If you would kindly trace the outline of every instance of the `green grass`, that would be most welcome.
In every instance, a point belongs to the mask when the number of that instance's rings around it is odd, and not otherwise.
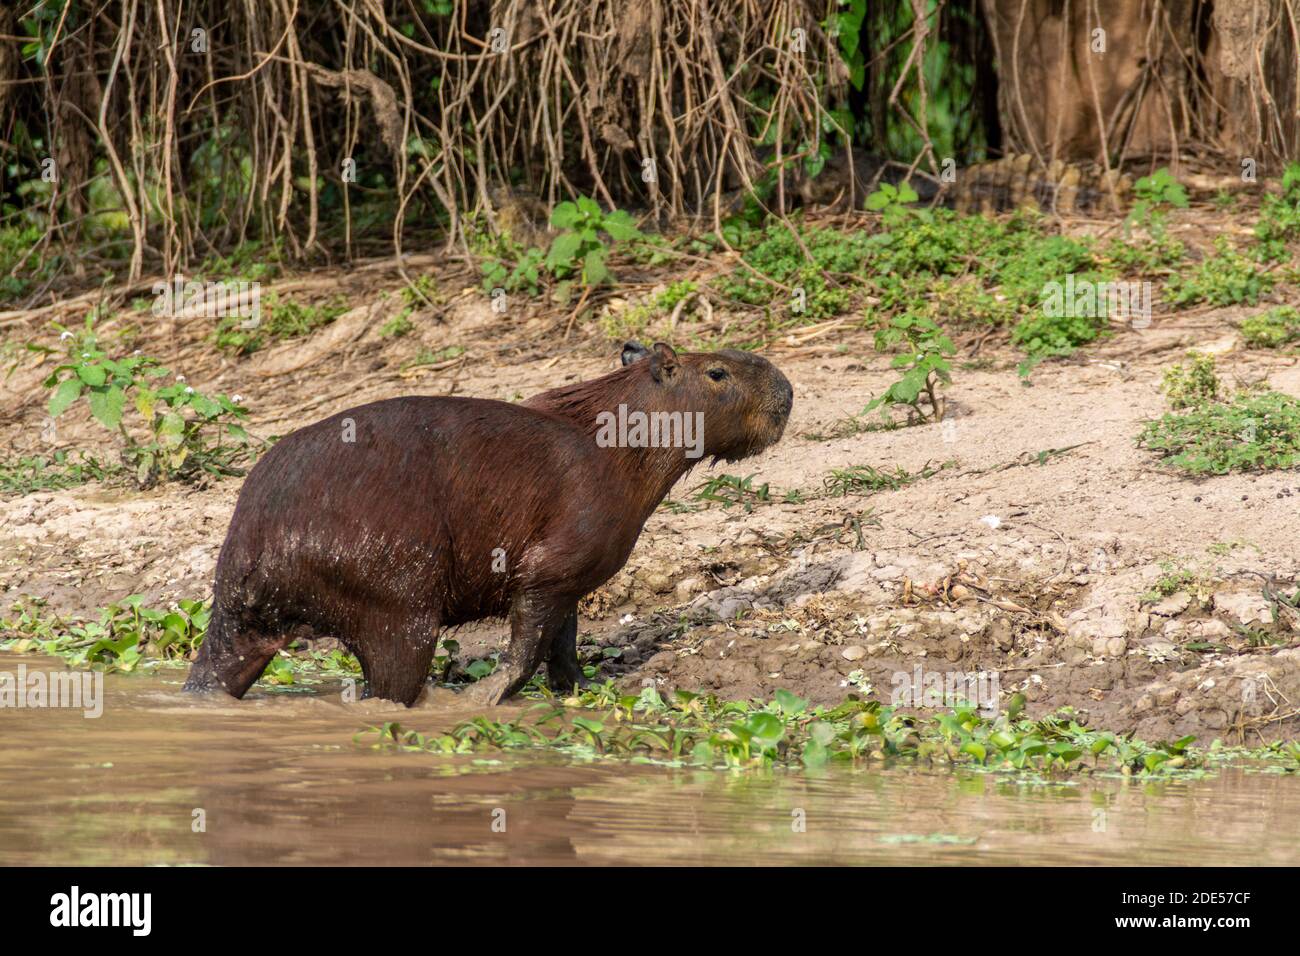
[[[433,365],[456,358],[465,353],[466,349],[460,346],[449,346],[438,350],[426,348],[421,349],[413,359],[403,365],[403,369]]]
[[[400,338],[410,333],[414,327],[405,310],[392,318],[380,326],[379,333],[382,338]]]
[[[0,463],[0,494],[27,494],[40,491],[60,490],[78,486],[91,481],[103,481],[123,473],[119,466],[106,465],[93,458],[83,455],[75,462],[70,459],[66,451],[60,450],[49,456],[39,455],[18,457],[15,461]]]
[[[946,464],[934,467],[927,464],[918,472],[909,472],[900,466],[895,466],[892,471],[878,469],[869,465],[854,465],[841,469],[835,469],[822,480],[824,489],[829,497],[843,497],[850,494],[862,495],[882,491],[898,490],[917,481],[932,477],[942,471]]]
[[[280,341],[305,336],[332,323],[349,309],[345,300],[339,297],[323,304],[310,304],[281,300],[274,293],[266,295],[263,305],[264,316],[260,324],[251,328],[244,327],[248,320],[246,316],[228,316],[219,320],[212,339],[219,350],[242,356],[251,354],[265,347],[272,341]]]

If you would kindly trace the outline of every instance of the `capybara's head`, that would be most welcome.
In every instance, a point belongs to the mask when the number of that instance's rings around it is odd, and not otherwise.
[[[627,373],[643,376],[636,389],[639,406],[648,411],[677,411],[702,414],[703,454],[730,462],[756,454],[777,442],[782,435],[794,400],[791,383],[771,362],[755,354],[737,350],[677,353],[666,343],[656,343],[650,350],[635,342],[627,342],[622,351],[622,360]]]

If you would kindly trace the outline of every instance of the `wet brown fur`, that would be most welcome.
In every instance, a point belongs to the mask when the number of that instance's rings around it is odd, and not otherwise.
[[[571,685],[581,678],[576,655],[576,603],[623,567],[644,523],[675,482],[695,463],[684,448],[599,447],[596,439],[601,411],[703,412],[704,455],[731,461],[757,453],[780,439],[793,398],[788,381],[769,362],[744,352],[676,353],[661,343],[639,361],[597,379],[545,392],[520,405],[470,398],[404,397],[359,406],[290,434],[268,451],[246,479],[218,561],[210,626],[185,689],[222,690],[241,698],[277,651],[299,636],[335,636],[360,659],[369,694],[412,704],[426,683],[440,628],[488,617],[507,616],[512,626],[496,671],[473,688],[477,700],[493,704],[521,688],[546,658],[552,686]],[[356,440],[344,441],[350,421]]]

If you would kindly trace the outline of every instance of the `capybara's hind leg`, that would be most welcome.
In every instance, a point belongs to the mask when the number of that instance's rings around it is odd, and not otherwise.
[[[538,669],[558,635],[563,631],[574,606],[572,602],[557,604],[526,594],[516,598],[510,614],[511,634],[504,646],[495,671],[472,688],[469,693],[470,699],[479,704],[491,706],[512,695],[522,688]]]
[[[415,703],[428,679],[438,640],[438,621],[422,619],[404,621],[361,635],[348,643],[355,648],[366,682],[365,697],[375,697],[399,702],[409,707]]]
[[[547,661],[548,682],[552,691],[558,693],[568,693],[584,683],[584,678],[579,664],[576,645],[577,635],[577,612],[574,608],[565,618],[561,629],[551,640]]]

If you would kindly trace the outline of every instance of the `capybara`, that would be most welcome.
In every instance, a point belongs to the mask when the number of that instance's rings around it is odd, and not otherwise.
[[[277,442],[254,467],[243,485],[217,565],[210,625],[184,688],[243,696],[276,652],[298,637],[333,636],[359,658],[369,695],[413,705],[427,680],[441,628],[489,617],[508,617],[511,626],[495,672],[471,688],[474,701],[492,705],[520,690],[545,658],[552,688],[570,690],[581,678],[576,651],[576,603],[623,568],[644,523],[676,481],[704,456],[732,461],[758,453],[780,439],[792,405],[793,391],[786,377],[764,358],[738,350],[679,354],[662,342],[648,350],[630,342],[623,351],[624,367],[602,377],[544,392],[521,404],[461,397],[401,397],[361,405],[294,432]]]

